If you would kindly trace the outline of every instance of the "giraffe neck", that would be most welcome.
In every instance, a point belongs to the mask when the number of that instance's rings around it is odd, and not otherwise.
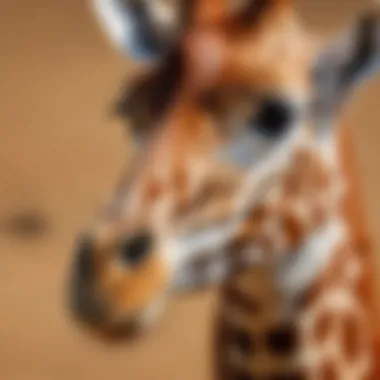
[[[379,377],[369,377],[373,370],[373,339],[374,333],[371,315],[373,309],[368,274],[368,266],[360,246],[356,247],[346,216],[338,206],[338,212],[330,214],[322,229],[308,237],[293,257],[284,256],[286,264],[251,267],[237,274],[222,286],[216,334],[216,379],[254,379],[258,378],[281,379],[323,379],[354,380],[375,379]],[[333,144],[329,147],[331,161],[342,173],[338,162],[337,145]],[[343,195],[333,200],[340,205]]]

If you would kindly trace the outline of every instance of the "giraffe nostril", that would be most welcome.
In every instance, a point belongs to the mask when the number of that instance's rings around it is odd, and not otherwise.
[[[122,248],[122,258],[125,264],[130,265],[137,265],[146,258],[150,251],[153,245],[153,238],[151,234],[147,232],[142,232],[134,236],[123,243]]]

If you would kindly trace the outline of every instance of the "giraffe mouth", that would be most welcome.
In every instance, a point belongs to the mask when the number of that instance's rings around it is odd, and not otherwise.
[[[132,343],[144,337],[147,332],[153,330],[156,325],[165,311],[166,299],[166,294],[158,296],[152,301],[141,311],[121,313],[116,315],[108,320],[103,326],[93,327],[97,330],[97,334],[104,342],[112,344],[121,344],[127,341]]]
[[[126,342],[133,343],[142,338],[147,330],[146,324],[141,316],[137,315],[130,315],[123,318],[118,318],[118,320],[110,321],[104,324],[96,324],[88,322],[81,325],[85,333],[89,333],[93,337],[105,344],[122,344]]]

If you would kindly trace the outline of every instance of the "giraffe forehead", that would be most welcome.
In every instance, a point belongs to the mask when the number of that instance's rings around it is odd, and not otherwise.
[[[228,57],[229,52],[232,47],[228,39],[228,33],[220,28],[212,27],[213,28],[208,28],[197,30],[189,34],[184,45],[185,56],[187,61],[187,75],[192,86],[195,87],[211,85],[219,80]]]

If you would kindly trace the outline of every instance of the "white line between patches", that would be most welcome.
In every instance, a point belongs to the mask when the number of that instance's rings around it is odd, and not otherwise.
[[[287,296],[294,297],[311,285],[312,283],[323,270],[333,255],[336,251],[336,246],[341,242],[344,237],[346,232],[343,223],[340,219],[335,219],[309,239],[307,243],[289,260],[289,257],[285,258],[286,262],[278,267],[278,281],[280,286],[284,291]]]

